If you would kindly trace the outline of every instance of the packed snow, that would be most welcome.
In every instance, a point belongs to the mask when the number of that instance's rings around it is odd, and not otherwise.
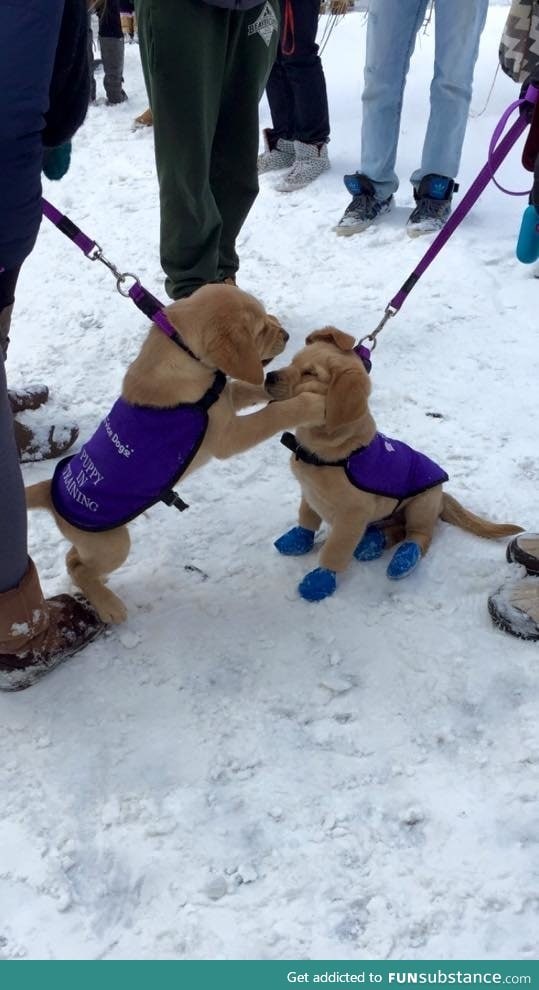
[[[129,606],[129,619],[25,693],[0,696],[0,958],[91,959],[328,959],[536,959],[539,947],[538,845],[539,647],[496,631],[487,613],[487,595],[521,571],[506,563],[503,542],[485,542],[440,522],[429,554],[410,578],[395,585],[385,578],[386,560],[350,567],[333,598],[312,606],[298,598],[296,584],[317,558],[280,558],[271,543],[297,520],[298,491],[277,438],[237,458],[208,466],[180,485],[190,509],[181,516],[161,504],[132,524],[133,553],[110,582]],[[448,469],[448,489],[475,512],[535,529],[539,523],[537,280],[514,256],[524,199],[507,198],[491,186],[381,336],[374,356],[372,408],[379,428],[422,449]],[[323,53],[332,115],[331,169],[307,189],[286,196],[275,191],[276,176],[262,176],[260,195],[240,238],[240,285],[260,297],[290,330],[290,355],[309,331],[329,323],[359,336],[369,333],[429,243],[408,238],[403,227],[413,202],[408,177],[419,161],[433,60],[433,27],[419,37],[407,85],[398,162],[402,182],[393,214],[361,236],[337,239],[333,229],[349,200],[341,176],[358,168],[365,16],[356,11],[337,24]],[[82,437],[90,434],[117,395],[124,371],[148,329],[143,317],[115,292],[113,279],[45,221],[19,282],[9,367],[12,384],[47,380],[53,392],[45,417],[80,423]],[[164,298],[158,248],[158,199],[151,130],[133,131],[132,118],[146,107],[138,47],[126,47],[126,105],[107,108],[98,75],[99,100],[75,140],[71,170],[61,184],[45,183],[44,194],[102,245],[107,256]],[[492,7],[482,41],[460,177],[463,192],[483,165],[494,124],[519,87],[496,73],[498,44],[506,9]],[[66,546],[48,515],[36,513],[30,519],[29,545],[48,595],[71,590],[64,566]],[[524,190],[531,180],[520,166],[520,144],[501,171],[504,184]],[[27,483],[49,477],[50,463],[25,468]]]

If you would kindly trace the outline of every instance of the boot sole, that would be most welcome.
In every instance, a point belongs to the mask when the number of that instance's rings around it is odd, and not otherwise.
[[[513,562],[524,566],[528,574],[534,576],[539,575],[539,560],[536,556],[529,554],[521,548],[518,541],[518,537],[516,537],[507,545],[506,554],[506,558],[508,562],[513,563]]]
[[[37,682],[43,677],[80,652],[83,648],[97,639],[105,630],[105,624],[97,627],[94,633],[72,649],[65,651],[49,664],[40,664],[25,668],[15,669],[11,671],[0,671],[0,691],[13,692],[24,690]]]
[[[527,641],[539,641],[539,629],[530,618],[529,622],[534,624],[534,629],[527,632],[525,630],[517,628],[511,621],[498,607],[496,599],[499,594],[499,591],[488,597],[488,611],[496,627],[503,631],[517,638]]]

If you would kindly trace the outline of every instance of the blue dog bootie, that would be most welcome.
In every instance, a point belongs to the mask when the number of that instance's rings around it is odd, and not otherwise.
[[[303,579],[298,586],[298,590],[301,597],[308,601],[315,602],[320,601],[334,593],[336,589],[336,572],[325,568],[319,567],[307,574]]]
[[[361,561],[371,561],[381,557],[386,546],[386,539],[384,531],[376,526],[368,526],[362,538],[356,547],[353,554],[356,560]]]
[[[418,544],[412,541],[408,541],[401,544],[394,553],[386,571],[388,578],[395,580],[399,580],[405,577],[413,571],[417,566],[421,558],[421,550]]]
[[[301,526],[295,526],[276,540],[273,544],[280,554],[289,556],[304,555],[313,549],[315,532]]]

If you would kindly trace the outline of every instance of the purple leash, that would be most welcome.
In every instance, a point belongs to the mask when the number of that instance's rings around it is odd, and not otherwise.
[[[81,250],[89,260],[101,262],[111,271],[115,278],[117,291],[126,298],[131,298],[139,310],[155,323],[164,333],[193,357],[198,360],[181,339],[177,331],[172,325],[163,311],[163,304],[145,288],[141,284],[137,276],[130,272],[120,272],[116,266],[104,256],[102,249],[98,243],[92,240],[66,216],[59,211],[46,199],[42,198],[42,213]],[[132,285],[126,291],[125,284],[128,279],[133,279]]]
[[[368,339],[372,344],[370,351],[374,350],[377,336],[391,317],[395,316],[420,278],[445,245],[456,229],[474,205],[491,180],[503,191],[513,195],[526,195],[526,193],[511,193],[499,185],[493,177],[511,149],[530,122],[530,115],[525,111],[521,111],[520,115],[503,139],[501,135],[509,117],[517,109],[529,104],[532,108],[539,99],[539,87],[533,84],[528,87],[523,99],[517,100],[506,109],[495,129],[490,143],[488,160],[463,198],[433,241],[417,266],[387,306],[382,319],[374,331],[360,340],[358,348]]]

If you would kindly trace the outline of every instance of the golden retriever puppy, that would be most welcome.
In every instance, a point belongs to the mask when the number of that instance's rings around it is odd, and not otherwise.
[[[299,511],[299,524],[276,541],[275,547],[284,555],[301,555],[313,549],[315,534],[324,520],[329,526],[329,533],[320,554],[320,566],[306,575],[298,589],[302,597],[310,601],[320,601],[336,590],[336,574],[345,570],[353,557],[363,561],[377,558],[390,546],[400,543],[387,568],[389,578],[399,579],[410,573],[428,550],[438,518],[484,538],[497,538],[522,531],[519,526],[494,524],[469,512],[441,488],[448,475],[435,462],[404,444],[379,434],[369,408],[370,379],[360,358],[354,350],[354,338],[331,326],[309,334],[305,345],[288,366],[266,375],[266,390],[274,400],[286,401],[313,392],[325,398],[325,417],[322,425],[302,425],[295,435],[285,433],[282,440],[293,452],[291,467],[301,486],[302,496]]]
[[[288,336],[274,316],[268,315],[256,298],[231,285],[207,285],[186,299],[175,302],[164,310],[177,335],[172,340],[153,324],[138,355],[126,371],[121,396],[79,453],[60,462],[52,479],[26,488],[28,508],[48,509],[61,532],[72,545],[66,556],[68,573],[105,622],[121,622],[127,615],[123,602],[105,584],[104,578],[126,561],[130,546],[127,523],[159,500],[183,510],[188,507],[172,489],[177,482],[213,458],[224,459],[243,452],[288,426],[322,421],[324,400],[310,392],[280,404],[269,404],[249,415],[237,416],[238,408],[266,400],[263,365],[283,351]],[[229,382],[226,376],[237,378],[238,382]]]

